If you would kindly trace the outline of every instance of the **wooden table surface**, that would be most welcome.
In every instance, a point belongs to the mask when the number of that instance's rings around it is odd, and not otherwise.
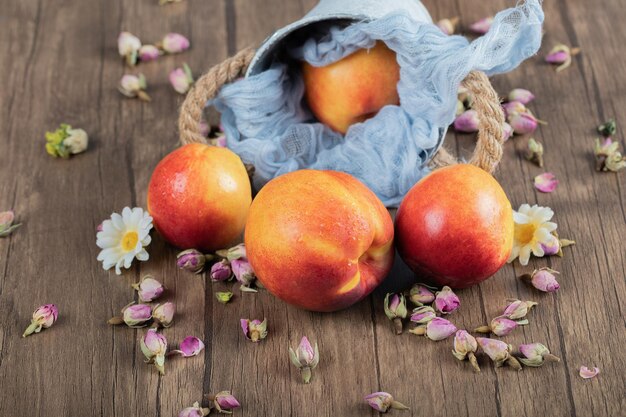
[[[530,108],[549,125],[541,126],[534,136],[545,144],[545,169],[558,175],[560,186],[554,194],[538,194],[532,186],[532,178],[543,170],[522,159],[528,137],[508,141],[497,176],[515,207],[527,202],[553,207],[561,235],[578,241],[562,258],[532,260],[528,267],[506,265],[493,279],[460,293],[463,307],[451,317],[458,326],[472,329],[498,314],[507,298],[534,299],[541,304],[530,315],[530,323],[504,339],[509,343],[544,342],[562,362],[517,373],[509,368],[496,369],[481,357],[482,374],[475,374],[451,355],[451,340],[436,343],[410,334],[395,337],[382,310],[383,288],[348,310],[332,314],[314,314],[288,306],[265,292],[239,295],[226,307],[216,302],[213,293],[228,287],[176,269],[174,249],[157,236],[149,248],[150,260],[119,276],[103,270],[96,260],[95,227],[112,212],[128,206],[145,206],[147,182],[156,163],[177,145],[176,119],[181,99],[166,82],[169,71],[187,61],[197,76],[242,47],[258,44],[274,30],[298,18],[313,6],[315,0],[189,0],[160,8],[155,0],[102,1],[74,0],[2,0],[0,14],[0,209],[14,209],[23,225],[12,237],[0,240],[0,416],[172,416],[210,392],[230,389],[244,406],[234,414],[250,416],[375,416],[362,399],[370,391],[389,391],[412,410],[393,414],[410,416],[624,416],[626,366],[624,305],[626,301],[626,174],[596,173],[592,152],[595,125],[613,116],[626,128],[626,13],[622,0],[606,0],[593,6],[585,0],[546,1],[545,41],[539,57],[532,58],[510,74],[492,80],[501,95],[516,87],[528,88],[539,96]],[[149,272],[165,283],[178,308],[175,326],[164,331],[173,346],[188,334],[202,337],[207,349],[197,358],[168,360],[164,377],[144,363],[138,341],[145,331],[110,326],[105,323],[135,296],[129,285]],[[116,90],[117,81],[128,70],[116,54],[116,37],[121,30],[128,30],[147,40],[157,40],[168,30],[183,33],[191,38],[192,50],[137,67],[148,78],[151,104],[123,98]],[[44,133],[63,122],[86,129],[92,139],[89,151],[68,161],[49,158],[44,149]],[[512,0],[473,1],[429,0],[425,2],[435,19],[460,15],[464,25],[514,4]],[[303,334],[319,342],[321,360],[310,385],[303,385],[288,358],[288,346],[295,346]],[[560,270],[561,290],[555,294],[537,293],[515,277],[544,265]],[[47,303],[57,303],[61,316],[53,328],[25,339],[20,337],[35,307]],[[583,48],[570,69],[557,74],[540,59],[558,41]],[[257,345],[245,340],[237,323],[240,317],[268,318],[270,336]],[[452,149],[470,149],[474,138],[450,133],[447,142]],[[597,366],[602,370],[596,379],[584,380],[577,375],[580,365]],[[399,274],[395,274],[384,287],[398,286]],[[624,148],[624,129],[615,136]]]

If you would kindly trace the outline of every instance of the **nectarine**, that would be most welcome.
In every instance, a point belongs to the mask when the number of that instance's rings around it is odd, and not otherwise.
[[[439,285],[447,285],[454,288],[464,288],[485,280],[501,268],[507,260],[512,249],[514,230],[512,206],[500,185],[490,174],[472,165],[461,164],[439,169],[429,174],[412,188],[401,203],[396,218],[396,240],[400,256],[420,278],[427,278]]]
[[[245,231],[245,241],[248,258],[259,280],[272,293],[286,302],[310,310],[327,312],[345,308],[367,296],[387,275],[392,265],[394,256],[392,219],[381,201],[363,184],[348,174],[332,171],[301,170],[277,177],[263,187],[252,203]]]
[[[395,105],[399,104],[397,85],[400,78],[400,69],[396,59],[396,54],[383,43],[379,41],[374,47],[368,50],[360,50],[330,65],[322,67],[315,67],[306,62],[303,63],[302,72],[305,85],[306,101],[317,119],[339,133],[345,134],[350,126],[374,116],[386,105]]]
[[[168,155],[158,164],[152,175],[148,190],[148,210],[153,219],[155,228],[168,242],[182,249],[194,248],[208,252],[227,247],[240,236],[243,231],[252,198],[250,181],[244,165],[239,157],[229,149],[201,144],[189,144],[179,148]]]

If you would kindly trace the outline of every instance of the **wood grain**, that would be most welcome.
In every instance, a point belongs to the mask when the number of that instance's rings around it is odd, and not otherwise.
[[[168,86],[167,73],[187,61],[196,76],[242,47],[256,45],[275,30],[300,17],[315,4],[315,0],[189,0],[159,8],[156,0],[120,1],[26,0],[2,3],[0,17],[0,210],[13,208],[24,225],[10,238],[0,240],[0,416],[22,413],[39,416],[172,416],[210,392],[231,389],[244,406],[235,415],[260,416],[375,416],[361,398],[371,392],[385,389],[412,408],[405,416],[618,416],[625,407],[626,361],[622,351],[626,342],[624,304],[626,300],[626,190],[624,174],[595,173],[591,151],[596,124],[613,116],[626,127],[622,109],[626,108],[626,27],[621,24],[626,16],[621,0],[608,0],[593,6],[583,0],[544,2],[546,17],[544,45],[540,54],[510,74],[494,77],[493,84],[502,95],[514,87],[525,87],[538,94],[530,109],[549,123],[534,134],[546,146],[545,170],[555,172],[561,183],[554,194],[539,194],[532,187],[532,178],[543,171],[520,158],[529,138],[517,137],[506,144],[504,159],[496,175],[515,207],[526,202],[553,207],[561,235],[578,240],[563,258],[533,260],[529,266],[508,265],[486,283],[460,292],[462,308],[450,318],[457,326],[471,329],[498,315],[508,297],[537,300],[540,304],[530,315],[531,323],[503,339],[512,344],[540,341],[562,358],[561,363],[518,373],[506,368],[496,370],[482,357],[479,376],[452,357],[450,341],[434,342],[409,334],[396,337],[381,309],[384,292],[402,287],[412,279],[399,261],[391,277],[367,300],[336,314],[314,314],[290,307],[265,292],[243,295],[234,286],[235,299],[227,306],[215,302],[214,292],[232,287],[175,269],[175,251],[156,236],[150,248],[151,259],[118,277],[96,263],[95,228],[104,218],[128,205],[145,206],[147,184],[155,164],[177,145],[176,114],[182,99]],[[164,331],[172,347],[189,334],[203,338],[207,349],[197,358],[168,360],[163,378],[144,362],[138,343],[145,330],[109,327],[105,321],[135,297],[130,285],[148,272],[164,282],[178,309],[175,325]],[[192,50],[128,70],[116,54],[116,35],[126,29],[153,43],[170,30],[191,38]],[[92,138],[89,151],[68,161],[51,159],[43,150],[44,134],[62,122],[85,128]],[[450,0],[426,0],[434,19],[459,16],[463,26],[513,4],[504,0],[466,3]],[[301,384],[297,370],[289,364],[287,350],[305,335],[318,342],[322,359],[310,385]],[[539,294],[516,279],[518,275],[546,265],[561,271],[561,290],[555,294]],[[52,329],[22,340],[21,335],[35,306],[56,302],[61,317]],[[143,72],[148,79],[151,104],[125,99],[115,90],[119,78],[126,72]],[[542,62],[542,55],[557,41],[583,48],[570,69],[558,74]],[[239,331],[239,318],[268,318],[270,335],[263,343],[250,344]],[[449,132],[448,147],[468,156],[475,138]],[[601,367],[600,377],[584,381],[577,375],[580,365]],[[622,129],[614,138],[626,146]]]

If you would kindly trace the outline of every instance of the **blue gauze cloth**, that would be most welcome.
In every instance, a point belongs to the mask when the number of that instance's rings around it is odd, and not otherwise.
[[[342,28],[334,27],[321,38],[312,38],[290,51],[293,59],[306,61],[315,66],[326,66],[360,49],[373,47],[376,41],[381,40],[396,53],[400,69],[400,80],[397,86],[401,104],[385,106],[374,118],[351,126],[344,137],[314,119],[304,102],[304,87],[297,63],[274,63],[268,70],[223,87],[212,103],[221,114],[228,147],[240,156],[242,160],[255,166],[254,182],[257,187],[282,174],[304,168],[342,171],[351,174],[366,184],[388,207],[397,206],[412,186],[428,173],[427,163],[441,145],[447,128],[454,121],[458,86],[471,70],[479,70],[491,75],[510,71],[538,51],[541,41],[541,26],[544,18],[540,0],[529,0],[522,4],[497,14],[488,33],[472,42],[461,36],[447,36],[433,24],[416,22],[402,13],[394,13],[373,21],[356,23]]]

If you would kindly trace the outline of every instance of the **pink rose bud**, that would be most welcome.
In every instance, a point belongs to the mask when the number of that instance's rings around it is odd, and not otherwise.
[[[121,32],[118,37],[118,51],[120,56],[124,58],[129,66],[134,66],[137,62],[138,52],[142,46],[140,41],[138,37],[129,32]]]
[[[203,272],[207,257],[199,251],[195,249],[188,249],[181,252],[177,255],[177,266],[182,269],[198,274]]]
[[[245,244],[242,243],[228,249],[219,250],[215,253],[220,257],[225,258],[229,261],[232,261],[238,259],[246,258],[247,256],[246,251]]]
[[[525,357],[518,360],[523,364],[527,366],[534,367],[538,367],[542,365],[547,361],[552,362],[558,362],[561,360],[559,358],[551,354],[547,347],[542,344],[538,343],[534,343],[530,344],[523,344],[519,346],[519,351]]]
[[[504,123],[503,127],[504,137],[504,141],[508,140],[509,139],[513,136],[514,132],[512,127],[509,123],[505,122]]]
[[[541,291],[546,292],[553,292],[557,291],[560,287],[554,275],[559,273],[549,268],[543,268],[534,271],[532,274],[525,274],[520,277],[522,279],[530,282],[532,286]]]
[[[228,391],[221,391],[212,397],[216,410],[220,413],[226,413],[230,414],[230,411],[240,407],[240,404],[236,398]]]
[[[588,379],[593,378],[599,374],[600,370],[598,367],[589,368],[585,366],[581,366],[579,371],[579,375],[584,379]]]
[[[419,326],[409,331],[412,333],[419,335],[424,335],[428,338],[434,341],[438,341],[443,340],[454,334],[457,330],[456,326],[449,321],[443,318],[437,317],[428,322],[426,325]]]
[[[417,308],[413,310],[412,314],[410,317],[410,321],[419,324],[425,324],[437,317],[435,311],[432,307],[427,306],[423,306]]]
[[[512,320],[516,320],[525,318],[528,313],[534,306],[538,305],[538,303],[531,301],[520,301],[522,300],[511,300],[511,301],[504,310],[503,315],[505,317]]]
[[[205,346],[203,342],[198,338],[194,336],[187,336],[180,344],[179,349],[171,352],[171,354],[178,354],[184,357],[189,357],[196,356],[203,350]]]
[[[459,17],[454,17],[456,18],[448,19],[448,18],[440,20],[436,24],[443,33],[447,35],[452,35],[455,31],[457,25],[459,21]]]
[[[538,125],[538,121],[532,114],[528,113],[519,113],[515,112],[509,116],[509,122],[514,131],[515,134],[531,134],[536,130]]]
[[[242,328],[244,334],[247,339],[253,342],[258,342],[266,338],[267,334],[267,321],[265,318],[262,322],[259,320],[240,319],[240,324]]]
[[[453,292],[451,288],[447,286],[444,286],[441,291],[437,292],[434,304],[435,309],[442,314],[449,314],[453,312],[458,309],[460,305],[460,301],[457,295]]]
[[[152,310],[150,305],[144,304],[133,304],[124,308],[122,311],[123,322],[128,326],[132,328],[137,328],[145,326],[146,322],[152,318]]]
[[[167,340],[164,335],[157,333],[157,330],[153,328],[148,330],[144,336],[140,341],[140,347],[149,364],[155,364],[155,366],[161,375],[164,375],[164,370],[165,356],[167,349]]]
[[[132,286],[138,293],[139,298],[141,302],[150,302],[160,297],[164,293],[164,288],[162,284],[150,275],[146,275],[139,284],[133,284]]]
[[[509,93],[508,98],[509,101],[517,101],[525,105],[529,103],[535,99],[533,93],[528,90],[520,88],[516,88],[518,89],[514,89]]]
[[[501,105],[502,107],[506,118],[510,121],[510,117],[514,114],[519,113],[527,113],[529,112],[525,105],[518,101],[510,101]]]
[[[516,321],[500,316],[502,317],[497,317],[492,320],[490,324],[491,332],[497,336],[501,337],[507,335],[513,331],[518,325]]]
[[[396,334],[402,334],[402,319],[406,318],[408,313],[406,305],[406,301],[403,294],[399,294],[387,293],[384,302],[384,311],[387,317],[393,322],[394,328]]]
[[[58,316],[58,311],[57,307],[53,304],[49,304],[38,307],[32,314],[31,324],[27,327],[22,336],[22,337],[26,337],[34,333],[38,333],[44,328],[48,328],[52,326],[56,321]]]
[[[180,34],[176,33],[167,33],[161,43],[161,47],[166,53],[171,54],[178,53],[182,52],[186,50],[190,47],[190,43],[188,39],[184,36]]]
[[[9,210],[9,211],[0,212],[0,238],[6,237],[13,233],[14,229],[15,230],[22,225],[20,224],[13,224],[15,217],[14,212]]]
[[[478,113],[474,110],[467,110],[456,118],[454,121],[454,129],[460,132],[472,133],[478,131],[479,121]]]
[[[493,22],[493,17],[486,17],[474,23],[469,26],[470,31],[477,34],[486,34],[489,30]]]
[[[156,46],[152,45],[144,45],[139,49],[138,54],[140,61],[146,62],[156,60],[161,54],[160,50]]]
[[[182,68],[177,68],[172,71],[169,75],[169,80],[175,91],[181,94],[186,94],[192,86],[194,82],[193,76],[189,67],[185,62]]]
[[[233,276],[230,264],[226,259],[220,261],[213,264],[210,271],[210,277],[212,281],[216,282],[227,281]]]
[[[517,370],[521,370],[521,366],[517,360],[510,353],[512,347],[506,343],[499,340],[480,337],[476,339],[483,352],[488,355],[495,364],[496,367],[500,367],[506,364]]]
[[[289,353],[291,362],[300,370],[304,383],[309,384],[311,377],[311,371],[318,365],[320,357],[317,343],[316,342],[314,349],[306,336],[304,336],[296,350],[293,350],[290,346]]]
[[[613,141],[610,137],[603,140],[596,138],[594,149],[594,153],[596,160],[596,171],[611,171],[616,172],[626,167],[626,158],[623,157],[619,149],[619,141]]]
[[[192,407],[187,407],[181,411],[178,415],[178,417],[203,417],[208,415],[211,409],[207,408],[202,408],[198,402],[195,402]]]
[[[580,48],[571,48],[563,44],[558,44],[553,47],[553,49],[546,55],[545,60],[546,62],[555,65],[559,65],[556,69],[557,73],[565,69],[571,65],[572,57],[576,55],[580,52]]]
[[[414,284],[410,291],[409,298],[411,302],[418,306],[422,306],[427,304],[431,304],[435,299],[434,293],[426,286],[422,284]]]
[[[170,302],[166,302],[156,306],[153,311],[153,318],[156,325],[166,328],[171,326],[173,322],[176,309],[174,303]]]
[[[249,289],[252,283],[254,283],[256,277],[252,268],[249,262],[243,258],[238,259],[231,260],[231,265],[232,271],[235,277],[242,287]]]
[[[468,359],[475,372],[480,372],[480,371],[475,354],[478,347],[476,339],[465,330],[458,330],[455,335],[453,345],[454,348],[452,352],[457,359],[462,361]]]
[[[541,243],[541,246],[544,252],[544,256],[550,256],[559,254],[561,250],[561,245],[559,240],[556,236],[552,235],[547,243]]]
[[[559,183],[554,174],[550,172],[538,175],[534,179],[534,187],[539,191],[545,193],[550,193],[554,191]]]
[[[147,83],[144,74],[135,75],[129,74],[125,74],[122,78],[118,87],[118,90],[124,95],[131,98],[135,98],[136,97],[143,101],[149,101],[151,100],[149,96],[145,91],[147,87]]]
[[[370,407],[377,411],[381,413],[386,413],[389,409],[408,410],[410,409],[403,404],[395,401],[391,394],[384,392],[375,392],[370,394],[365,397],[365,400]]]

